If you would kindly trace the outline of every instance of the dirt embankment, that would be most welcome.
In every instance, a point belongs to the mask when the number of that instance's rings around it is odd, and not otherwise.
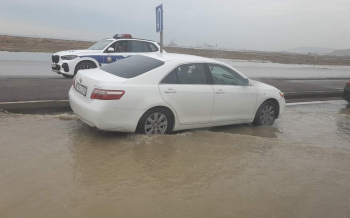
[[[23,52],[46,52],[51,53],[59,51],[77,49],[85,49],[91,46],[95,42],[82,41],[68,40],[54,39],[42,38],[20,37],[12,36],[0,35],[0,51]]]
[[[165,47],[166,52],[188,54],[212,58],[220,58],[242,60],[257,60],[267,62],[290,64],[326,65],[335,65],[350,66],[350,57],[324,56],[319,56],[296,54],[291,54],[272,52],[258,52],[236,51],[211,50],[187,48],[170,47]],[[40,38],[23,37],[0,35],[0,51],[25,52],[44,52],[53,53],[59,51],[77,49],[85,49],[91,46],[95,42],[56,39]]]

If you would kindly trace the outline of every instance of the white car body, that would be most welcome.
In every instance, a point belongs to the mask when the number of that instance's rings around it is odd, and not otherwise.
[[[163,65],[138,76],[129,79],[116,76],[100,69],[79,70],[75,77],[74,84],[80,83],[88,89],[85,97],[72,86],[69,92],[69,98],[71,107],[74,112],[81,120],[89,125],[99,129],[108,131],[135,132],[141,117],[149,110],[156,107],[164,107],[172,111],[174,119],[173,131],[188,129],[247,123],[252,123],[259,107],[267,100],[272,100],[278,104],[279,110],[277,118],[281,116],[285,107],[285,100],[278,89],[269,85],[260,82],[249,80],[249,85],[243,86],[207,84],[162,84],[163,79],[175,68],[184,64],[198,63],[217,64],[233,70],[243,78],[248,78],[237,70],[226,64],[212,59],[188,55],[176,54],[169,54],[148,55],[144,55],[164,62]],[[126,93],[118,100],[98,100],[89,98],[95,88],[99,88],[107,90],[122,90]]]
[[[120,38],[116,39],[113,38],[109,39],[105,39],[101,41],[107,40],[111,42],[105,45],[105,47],[99,50],[88,50],[90,49],[82,50],[76,50],[62,51],[52,54],[52,71],[60,74],[73,77],[78,69],[76,68],[78,64],[84,61],[87,61],[94,64],[98,68],[102,66],[137,54],[150,53],[150,54],[155,53],[160,53],[160,48],[157,42],[149,40],[133,38]],[[119,41],[131,41],[136,42],[134,41],[150,43],[156,47],[158,51],[142,52],[135,52],[131,51],[119,52],[108,52],[108,48],[109,48],[116,44]],[[78,57],[71,60],[63,60],[61,56],[71,56],[72,54]]]

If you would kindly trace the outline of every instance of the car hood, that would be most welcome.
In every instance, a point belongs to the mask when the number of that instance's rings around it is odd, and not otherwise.
[[[275,87],[255,80],[254,80],[250,80],[251,85],[257,88],[273,89],[279,90]]]
[[[65,55],[77,55],[91,53],[101,53],[104,51],[102,50],[70,50],[66,51],[61,51],[53,54],[56,55],[62,56]]]

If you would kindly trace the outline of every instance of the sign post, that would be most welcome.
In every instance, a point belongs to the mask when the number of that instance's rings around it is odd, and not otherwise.
[[[160,32],[160,53],[163,53],[163,6],[162,4],[156,7],[156,32]]]

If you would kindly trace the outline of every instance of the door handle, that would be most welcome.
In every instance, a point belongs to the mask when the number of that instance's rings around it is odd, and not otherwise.
[[[167,93],[176,93],[176,91],[172,89],[169,89],[163,92]]]
[[[222,90],[220,88],[217,92],[216,90],[216,94],[222,94],[226,93]]]

